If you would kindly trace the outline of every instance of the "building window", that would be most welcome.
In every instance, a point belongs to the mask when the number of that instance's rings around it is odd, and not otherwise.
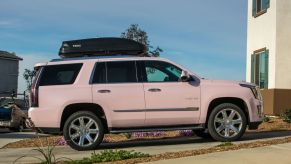
[[[255,51],[254,52],[251,57],[251,82],[256,84],[262,89],[267,89],[268,87],[268,71],[269,55],[269,51],[265,48]]]
[[[253,17],[257,17],[267,12],[267,10],[270,6],[270,0],[253,0],[252,13]]]

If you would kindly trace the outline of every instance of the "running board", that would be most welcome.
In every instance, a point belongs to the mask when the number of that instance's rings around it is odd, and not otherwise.
[[[119,133],[125,133],[138,132],[142,132],[159,131],[165,131],[182,130],[194,130],[205,129],[205,124],[198,124],[194,125],[188,125],[170,126],[163,126],[145,127],[140,127],[122,128],[109,128],[109,132],[114,134]]]

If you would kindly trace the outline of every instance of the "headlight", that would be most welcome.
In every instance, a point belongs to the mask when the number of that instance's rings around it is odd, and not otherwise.
[[[262,96],[260,90],[260,88],[259,87],[254,85],[241,83],[240,86],[250,88],[255,98],[259,100],[262,100]]]

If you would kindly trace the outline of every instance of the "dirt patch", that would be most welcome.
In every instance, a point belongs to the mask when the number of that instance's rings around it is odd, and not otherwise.
[[[291,124],[289,123],[284,122],[282,119],[278,118],[269,118],[271,119],[267,122],[262,123],[257,130],[252,130],[250,131],[255,131],[256,133],[256,131],[260,132],[267,131],[276,131],[287,130],[291,130]]]

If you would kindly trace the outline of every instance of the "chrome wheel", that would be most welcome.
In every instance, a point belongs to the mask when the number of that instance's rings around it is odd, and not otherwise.
[[[233,109],[227,108],[229,109],[224,109],[220,111],[215,115],[214,122],[214,126],[215,130],[221,137],[230,138],[235,136],[239,134],[239,133],[242,129],[243,123],[242,117],[240,114],[240,113]]]
[[[89,117],[84,116],[76,118],[72,121],[69,127],[69,136],[72,142],[79,146],[84,147],[90,146],[95,143],[98,138],[99,134],[99,128],[97,122],[93,119]]]

